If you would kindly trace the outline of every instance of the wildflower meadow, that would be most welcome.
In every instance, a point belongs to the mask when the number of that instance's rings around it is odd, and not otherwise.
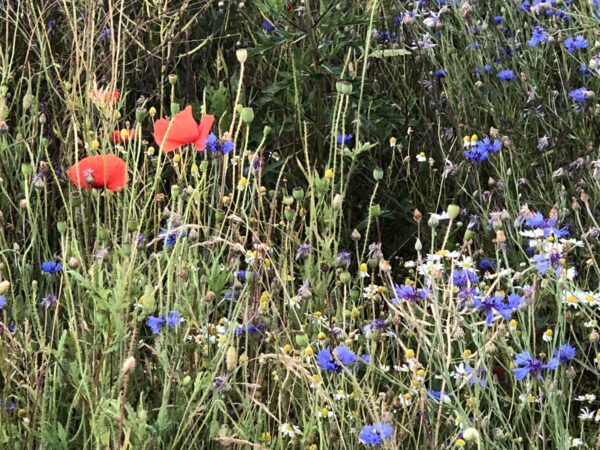
[[[600,1],[592,0],[5,0],[0,1],[0,449],[363,449],[600,449]]]

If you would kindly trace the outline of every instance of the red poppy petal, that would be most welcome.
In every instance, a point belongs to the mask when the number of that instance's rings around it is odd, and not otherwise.
[[[213,115],[206,115],[203,116],[199,125],[198,126],[199,137],[194,143],[198,151],[203,151],[205,147],[205,142],[210,132],[213,125],[215,119]]]
[[[199,131],[192,114],[192,106],[187,106],[184,110],[176,114],[171,122],[165,119],[158,120],[155,124],[154,129],[154,136],[157,143],[164,151],[168,152],[179,146],[195,142],[198,138]],[[178,143],[177,147],[173,147],[174,143]],[[170,141],[171,145],[164,145]]]
[[[95,155],[83,159],[67,170],[67,175],[72,182],[84,188],[105,188],[115,192],[125,186],[128,180],[127,167],[125,161],[114,155]],[[86,180],[87,175],[93,177],[94,183],[90,186]]]

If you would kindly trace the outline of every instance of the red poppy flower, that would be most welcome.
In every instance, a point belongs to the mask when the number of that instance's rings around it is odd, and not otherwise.
[[[110,138],[113,143],[125,143],[136,138],[136,133],[135,129],[124,129],[120,130],[114,130]]]
[[[85,189],[94,188],[105,188],[111,191],[117,191],[124,187],[128,180],[127,167],[125,161],[114,155],[97,155],[84,158],[69,168],[66,172],[71,182]]]
[[[206,138],[207,138],[214,122],[214,115],[206,115],[202,117],[200,124],[197,124],[193,118],[191,106],[187,106],[184,110],[176,114],[172,121],[165,119],[161,119],[155,122],[154,127],[154,139],[164,152],[171,152],[180,147],[187,144],[194,144],[198,151],[204,150]]]

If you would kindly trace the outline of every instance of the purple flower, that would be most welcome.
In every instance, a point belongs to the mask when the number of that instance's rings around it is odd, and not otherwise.
[[[345,250],[342,250],[338,253],[336,263],[337,268],[338,267],[343,267],[346,269],[348,269],[351,263],[352,255],[351,253]]]
[[[541,371],[548,370],[553,370],[557,368],[559,364],[558,358],[552,358],[549,362],[545,363],[539,359],[533,358],[531,354],[527,352],[523,352],[516,355],[514,361],[516,368],[512,369],[516,378],[520,381],[524,380],[528,376],[534,376],[541,380]]]
[[[320,351],[317,355],[317,363],[323,370],[338,373],[342,370],[342,366],[337,362],[332,353],[330,348],[326,346],[326,348]]]
[[[508,82],[513,81],[516,77],[516,75],[514,71],[509,69],[505,69],[498,72],[498,78],[502,81]]]
[[[367,425],[362,428],[359,434],[359,439],[362,444],[370,446],[376,446],[381,444],[384,440],[388,439],[392,436],[393,432],[393,427],[388,423],[382,422],[378,422],[371,425]]]
[[[574,89],[569,92],[569,97],[573,99],[575,102],[580,104],[584,103],[589,99],[594,97],[594,92],[588,90],[584,87],[580,88]]]
[[[569,344],[565,344],[560,346],[558,350],[555,350],[553,356],[558,359],[560,363],[565,363],[570,361],[576,357],[576,351],[575,347]]]
[[[355,353],[343,345],[336,346],[335,352],[339,361],[344,365],[348,366],[356,362],[356,357]]]
[[[394,285],[394,291],[397,296],[391,299],[392,303],[398,303],[398,301],[403,300],[411,302],[415,302],[421,300],[425,300],[429,292],[427,289],[416,289],[411,285]]]
[[[296,252],[295,259],[296,261],[300,259],[306,259],[309,255],[312,252],[313,248],[312,244],[306,242],[301,244],[298,248]]]
[[[173,311],[169,311],[167,321],[169,326],[171,327],[175,327],[179,325],[183,320],[179,311],[175,310],[171,310]]]
[[[571,54],[580,49],[584,49],[588,47],[588,42],[582,35],[578,35],[574,38],[569,36],[564,42],[564,45],[567,51]]]
[[[167,322],[167,321],[164,317],[148,316],[146,323],[146,324],[151,330],[153,334],[159,334]]]
[[[42,303],[45,308],[49,308],[54,306],[58,303],[58,299],[56,295],[52,294],[49,294],[43,298]]]
[[[479,277],[474,270],[470,269],[462,269],[453,271],[452,276],[451,274],[452,284],[455,286],[461,287],[469,285],[473,285],[479,281]]]
[[[262,23],[262,27],[264,31],[268,34],[272,34],[274,30],[275,32],[276,27],[270,22],[266,20],[265,19]]]
[[[522,304],[522,298],[515,293],[511,293],[506,301],[501,296],[490,297],[483,299],[476,298],[473,303],[473,309],[482,311],[486,313],[486,325],[490,326],[494,319],[496,313],[506,320],[510,319],[515,310]]]
[[[532,36],[527,42],[530,47],[535,47],[539,44],[547,41],[548,39],[548,35],[542,27],[538,26],[537,25],[534,29]]]
[[[50,261],[46,261],[41,263],[41,270],[45,273],[50,274],[54,274],[60,272],[62,269],[62,265],[60,262]]]
[[[339,136],[338,134],[336,141],[339,146],[340,144],[340,146],[349,144],[352,140],[353,139],[353,135],[351,134],[340,134]]]
[[[6,300],[5,296],[1,295],[0,296],[0,312],[4,308],[6,304]]]
[[[442,78],[446,77],[447,73],[445,69],[436,69],[434,73],[436,77],[441,78]]]

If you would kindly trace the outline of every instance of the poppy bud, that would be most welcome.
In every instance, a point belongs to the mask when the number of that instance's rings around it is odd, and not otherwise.
[[[381,168],[378,167],[373,170],[373,177],[375,181],[379,181],[383,178],[384,172]]]
[[[242,109],[241,114],[241,118],[243,122],[248,124],[251,123],[254,119],[254,114],[253,109],[249,107],[246,107]]]
[[[231,346],[227,349],[226,356],[226,365],[227,371],[231,372],[236,367],[238,360],[238,356],[237,349],[235,346]]]
[[[21,166],[21,170],[24,176],[28,177],[29,176],[33,173],[33,167],[29,164],[22,164]]]
[[[69,268],[73,269],[77,269],[80,265],[80,263],[78,259],[74,257],[70,257],[69,261],[68,259],[68,264]]]
[[[379,217],[381,214],[381,209],[379,204],[375,204],[377,205],[372,205],[371,210],[371,215],[374,217]]]
[[[451,220],[453,220],[457,218],[460,212],[460,208],[458,205],[452,204],[450,205],[448,205],[447,210],[448,215]]]
[[[67,223],[63,221],[61,221],[57,223],[57,228],[59,232],[59,233],[63,234],[66,231],[67,227]]]
[[[246,62],[248,55],[248,53],[246,49],[240,49],[236,50],[236,55],[237,59],[240,64],[244,64]]]
[[[336,91],[341,94],[346,95],[350,95],[352,92],[352,88],[353,90],[352,84],[346,81],[342,80],[336,82]]]
[[[178,78],[177,74],[171,74],[168,76],[168,80],[171,85],[175,85],[177,81]]]
[[[136,121],[139,123],[143,122],[147,114],[147,112],[145,108],[137,108],[136,111]]]
[[[303,200],[305,194],[303,189],[301,188],[294,188],[293,191],[292,195],[295,200],[299,201]]]
[[[263,130],[263,135],[266,136],[271,133],[271,127],[267,126],[265,126]]]

